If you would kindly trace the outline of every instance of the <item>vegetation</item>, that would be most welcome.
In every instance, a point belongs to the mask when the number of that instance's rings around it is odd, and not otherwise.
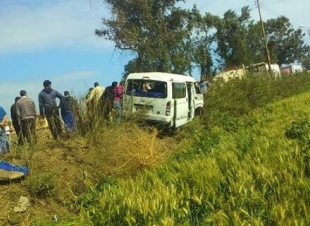
[[[309,191],[309,156],[308,152],[309,132],[309,93],[295,94],[309,90],[309,75],[300,75],[295,77],[285,77],[275,80],[260,77],[232,81],[228,84],[215,84],[207,95],[207,106],[212,106],[204,120],[209,120],[195,123],[184,128],[177,136],[182,141],[177,151],[163,164],[151,170],[143,171],[131,178],[125,178],[114,180],[112,184],[104,182],[96,192],[96,201],[90,206],[86,205],[82,207],[92,224],[119,225],[275,225],[308,225],[310,220],[307,214],[308,204],[306,198]],[[299,89],[288,88],[287,84],[294,86],[299,83]],[[207,128],[200,127],[204,122]],[[238,94],[237,98],[232,94]]]
[[[174,0],[133,0],[127,1],[107,0],[104,1],[111,10],[111,18],[104,18],[102,28],[96,30],[96,35],[102,37],[115,43],[115,49],[132,54],[133,58],[125,67],[124,77],[132,72],[153,71],[161,71],[192,75],[195,68],[203,75],[212,75],[215,71],[243,64],[248,65],[255,63],[266,62],[264,42],[260,22],[252,20],[249,6],[242,7],[239,14],[231,10],[226,11],[222,17],[208,13],[202,14],[195,5],[190,9],[183,9],[181,4],[186,1]],[[310,46],[304,43],[304,34],[301,28],[295,29],[285,15],[280,17],[268,20],[264,22],[268,48],[270,53],[271,62],[281,65],[297,62],[304,62],[308,66]]]
[[[82,98],[79,102],[78,123],[79,135],[57,141],[52,140],[47,127],[37,130],[39,138],[36,144],[17,146],[14,142],[11,152],[3,156],[4,160],[15,164],[27,166],[31,173],[23,180],[1,182],[0,201],[2,205],[0,216],[0,225],[31,225],[35,226],[56,225],[310,225],[309,209],[310,175],[309,155],[310,121],[309,117],[310,77],[307,73],[273,78],[249,75],[243,80],[232,80],[228,83],[215,82],[205,97],[204,115],[173,133],[166,134],[155,128],[141,125],[141,116],[131,116],[118,125],[95,116],[99,113],[86,111]],[[219,58],[219,68],[244,63],[255,63],[264,57],[258,25],[250,19],[248,7],[242,8],[240,15],[228,10],[222,18],[209,13],[202,15],[195,6],[189,11],[176,6],[184,1],[174,0],[140,1],[105,0],[112,10],[112,18],[103,20],[103,29],[95,31],[97,35],[115,42],[116,48],[134,53],[134,58],[125,67],[125,75],[134,71],[163,71],[190,74],[195,66],[204,74],[211,74],[215,64],[212,54],[216,53]],[[281,17],[265,22],[272,59],[279,64],[306,59],[309,48],[302,40],[304,35],[300,29],[294,30],[286,17]],[[21,213],[13,211],[22,195],[28,198],[31,206]]]
[[[248,77],[242,80],[232,80],[228,83],[214,83],[206,96],[205,115],[182,128],[173,135],[164,135],[155,128],[139,127],[135,121],[125,122],[118,125],[104,123],[75,137],[57,142],[50,139],[47,129],[39,129],[40,138],[36,146],[15,146],[12,152],[3,156],[4,160],[29,167],[31,173],[25,179],[2,184],[0,195],[3,210],[0,216],[0,225],[55,225],[55,215],[59,225],[246,225],[308,225],[310,221],[308,213],[309,179],[310,174],[309,155],[310,121],[309,115],[310,77],[306,73],[274,79],[265,77]],[[17,203],[20,196],[28,196],[31,206],[23,213],[14,213],[13,208]]]

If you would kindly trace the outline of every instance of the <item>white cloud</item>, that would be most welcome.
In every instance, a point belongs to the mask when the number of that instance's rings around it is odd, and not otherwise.
[[[94,33],[96,28],[101,28],[101,18],[106,17],[109,12],[102,7],[104,6],[96,1],[92,1],[93,5],[89,5],[89,0],[70,0],[68,1],[45,1],[36,5],[30,1],[26,4],[21,4],[16,1],[12,4],[4,3],[0,9],[0,22],[1,26],[0,35],[0,52],[5,53],[13,51],[30,50],[36,49],[51,48],[55,46],[94,47],[101,47],[112,48],[112,43],[100,38],[96,37]]]
[[[8,53],[14,51],[33,50],[51,48],[58,46],[85,48],[113,48],[113,43],[106,41],[102,38],[98,38],[94,34],[95,29],[101,28],[101,19],[109,17],[109,11],[101,1],[97,0],[69,0],[63,1],[55,0],[43,1],[39,2],[31,0],[15,1],[5,0],[1,0],[0,9],[0,22],[1,26],[0,33],[0,50],[1,54]],[[261,6],[263,19],[275,18],[281,15],[288,17],[294,27],[303,26],[309,27],[310,15],[307,10],[308,0],[298,0],[292,1],[284,0],[274,0],[269,2],[261,1]],[[201,12],[209,12],[216,15],[222,16],[224,12],[231,9],[239,13],[242,6],[249,5],[252,10],[252,17],[258,21],[258,12],[254,0],[219,0],[215,1],[195,0],[187,0],[185,4],[179,4],[191,8],[195,3]]]

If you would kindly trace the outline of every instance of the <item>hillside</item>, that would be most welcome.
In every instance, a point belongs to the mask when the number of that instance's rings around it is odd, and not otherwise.
[[[47,128],[37,129],[38,143],[32,146],[27,145],[20,147],[13,144],[12,152],[1,157],[8,162],[29,167],[30,174],[22,180],[17,180],[10,183],[1,182],[0,201],[3,207],[0,216],[0,225],[55,225],[55,216],[59,225],[294,225],[308,225],[310,221],[308,214],[309,181],[310,173],[308,146],[310,130],[310,92],[304,92],[309,86],[308,77],[300,77],[300,80],[266,81],[251,80],[237,81],[226,84],[214,85],[206,98],[205,115],[182,128],[174,134],[162,134],[154,128],[142,127],[133,122],[124,122],[118,126],[98,123],[96,127],[82,135],[58,141],[53,141]],[[21,196],[28,197],[30,205],[25,212],[15,214],[14,210]],[[280,86],[291,87],[285,90]]]
[[[0,198],[3,209],[0,214],[0,225],[13,225],[17,224],[24,225],[31,225],[40,220],[53,223],[53,216],[56,215],[59,220],[77,217],[76,213],[80,210],[76,202],[79,195],[86,191],[90,186],[94,186],[103,178],[110,175],[122,177],[127,176],[137,171],[151,166],[161,161],[167,151],[174,146],[175,140],[169,137],[157,139],[157,130],[147,130],[141,129],[133,124],[128,127],[125,122],[124,125],[117,127],[109,126],[88,136],[78,136],[58,141],[52,140],[48,127],[37,129],[38,143],[35,145],[16,146],[16,135],[12,133],[12,151],[2,156],[1,159],[11,163],[28,167],[31,173],[22,180],[18,179],[10,182],[4,181],[0,181],[1,185]],[[25,213],[14,213],[14,207],[18,206],[18,202],[21,196],[27,197],[31,204]],[[141,147],[145,149],[136,150]],[[111,134],[118,134],[117,136]]]
[[[310,171],[308,149],[310,129],[309,104],[310,92],[285,99],[252,111],[235,121],[229,118],[230,124],[221,127],[215,126],[204,132],[196,127],[192,127],[192,131],[185,129],[189,137],[195,140],[194,144],[188,140],[183,142],[177,153],[165,163],[151,170],[145,171],[132,178],[123,178],[102,181],[99,186],[82,199],[87,202],[83,204],[84,213],[88,216],[86,220],[94,225],[228,225],[310,225],[310,218],[308,214],[309,206]],[[195,129],[202,134],[190,133]]]

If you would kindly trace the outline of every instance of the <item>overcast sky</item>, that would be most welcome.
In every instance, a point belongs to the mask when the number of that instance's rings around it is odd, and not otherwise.
[[[42,88],[42,82],[46,79],[52,80],[52,87],[62,93],[67,89],[78,96],[86,93],[88,89],[97,81],[104,86],[108,86],[114,81],[120,81],[124,66],[130,58],[129,54],[122,54],[114,50],[113,44],[94,35],[94,30],[101,27],[101,19],[109,17],[109,12],[101,0],[0,0],[0,76],[1,80],[0,87],[1,98],[0,105],[4,107],[9,116],[10,107],[20,90],[25,89],[38,106],[37,97]],[[295,28],[302,26],[310,28],[310,5],[309,0],[276,0],[268,1],[261,1],[261,7],[263,19],[275,18],[282,15],[288,17]],[[215,0],[211,1],[205,0],[189,0],[184,4],[179,5],[183,7],[192,7],[195,3],[201,12],[208,12],[212,14],[222,16],[229,8],[239,13],[242,6],[250,5],[253,19],[258,20],[258,11],[254,0]],[[198,79],[200,75],[194,75]]]

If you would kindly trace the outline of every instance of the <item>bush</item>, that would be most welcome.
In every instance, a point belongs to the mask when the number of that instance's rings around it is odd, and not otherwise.
[[[310,76],[305,72],[304,74],[290,75],[284,75],[281,77],[253,76],[250,75],[243,79],[239,79],[231,80],[227,83],[223,82],[215,82],[207,93],[204,108],[204,122],[208,128],[212,128],[214,126],[221,126],[228,131],[235,131],[239,127],[238,122],[240,118],[246,115],[253,110],[287,97],[295,95],[309,90],[310,84]]]
[[[56,186],[56,176],[57,176],[56,172],[40,172],[42,173],[38,173],[30,175],[25,182],[25,185],[29,193],[33,196],[41,198],[45,198],[54,194],[54,190]]]

